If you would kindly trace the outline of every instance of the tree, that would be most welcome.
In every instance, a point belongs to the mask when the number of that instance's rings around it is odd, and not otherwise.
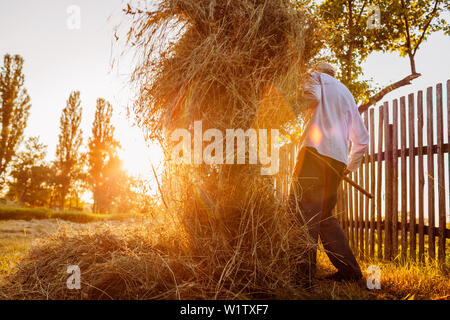
[[[24,204],[31,206],[48,206],[51,201],[52,192],[54,181],[54,172],[50,166],[45,162],[46,150],[46,146],[40,142],[38,137],[30,137],[25,143],[25,149],[17,155],[17,157],[13,162],[12,170],[10,175],[11,179],[9,183],[8,197],[19,201]]]
[[[89,141],[88,161],[89,167],[89,180],[92,190],[94,202],[94,206],[93,211],[103,213],[109,210],[116,194],[117,190],[113,176],[114,171],[121,169],[118,165],[117,150],[120,146],[118,142],[114,139],[114,127],[111,122],[112,114],[112,107],[110,103],[99,97],[97,103],[94,122],[93,121],[92,135]]]
[[[20,55],[11,56],[7,54],[4,57],[4,66],[1,68],[0,75],[0,164],[0,190],[4,182],[4,176],[9,164],[15,155],[18,146],[22,140],[24,131],[29,115],[29,111],[31,107],[30,98],[24,86],[23,64],[24,60]]]
[[[442,31],[449,36],[450,32],[450,26],[445,19],[440,17],[443,12],[450,10],[450,2],[441,0],[415,0],[411,1],[399,0],[394,1],[378,0],[373,2],[380,7],[387,13],[383,15],[383,26],[390,26],[389,30],[378,29],[374,32],[378,34],[378,38],[383,40],[375,43],[374,49],[386,52],[398,52],[401,57],[408,57],[410,65],[410,74],[405,77],[382,89],[372,96],[368,98],[366,102],[359,107],[360,112],[365,110],[382,99],[388,93],[396,89],[412,83],[410,82],[422,75],[416,71],[415,56],[421,44],[434,32]]]
[[[60,209],[64,209],[65,200],[68,194],[74,191],[75,183],[80,177],[83,163],[83,157],[80,152],[80,148],[82,144],[82,131],[80,127],[81,124],[82,110],[79,91],[73,91],[70,95],[67,101],[66,106],[63,110],[60,120],[60,129],[59,140],[56,152],[56,156],[55,165],[57,170],[58,192],[60,205]]]
[[[433,32],[442,30],[448,34],[449,27],[445,20],[438,18],[445,8],[450,6],[441,0],[415,0],[411,1],[399,0],[392,1],[384,0],[325,0],[319,5],[317,10],[320,17],[327,27],[327,44],[334,60],[340,68],[339,78],[352,92],[356,100],[361,102],[360,111],[364,111],[371,105],[379,101],[388,93],[402,86],[410,84],[412,80],[420,76],[415,67],[414,57],[420,45]],[[372,88],[368,82],[359,80],[362,73],[362,64],[371,53],[376,51],[389,52],[397,52],[402,56],[408,56],[411,68],[411,74],[377,92]],[[379,27],[370,28],[368,23],[373,18],[377,11],[381,14]]]
[[[332,58],[339,68],[338,78],[345,84],[354,95],[356,100],[363,100],[366,92],[370,89],[368,83],[357,80],[362,73],[361,63],[367,58],[371,50],[370,44],[367,40],[367,15],[365,14],[367,10],[367,1],[353,0],[328,0],[321,3],[318,8],[319,15],[326,26],[326,33],[327,37],[326,42],[328,47],[332,54]]]
[[[109,212],[113,209],[122,213],[127,212],[132,209],[131,202],[129,201],[130,183],[126,174],[122,167],[122,162],[117,155],[113,155],[106,163],[103,172],[103,183],[100,189],[100,197],[101,201],[100,212]]]

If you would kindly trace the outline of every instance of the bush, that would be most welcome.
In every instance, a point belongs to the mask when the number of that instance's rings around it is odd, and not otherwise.
[[[134,216],[127,214],[98,214],[76,211],[60,211],[44,208],[27,208],[21,207],[0,205],[0,220],[24,220],[29,221],[33,219],[60,219],[78,223],[86,223],[98,221],[115,220],[122,220]]]

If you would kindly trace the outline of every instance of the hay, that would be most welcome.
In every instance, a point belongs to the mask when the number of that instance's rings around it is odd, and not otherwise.
[[[218,239],[206,238],[199,238],[193,243],[183,233],[168,221],[162,224],[146,223],[135,225],[94,228],[79,230],[68,228],[50,237],[38,241],[21,263],[18,269],[5,280],[0,288],[0,299],[241,299],[264,298],[293,298],[303,294],[295,286],[289,259],[285,251],[289,249],[288,240],[291,233],[280,235],[282,230],[272,229],[275,219],[286,221],[282,216],[275,216],[274,222],[261,221],[254,215],[247,218],[248,224],[241,227],[242,237],[235,243],[219,243]],[[79,265],[81,272],[81,290],[68,290],[66,283],[69,276],[66,268],[71,265]],[[267,225],[264,229],[254,228],[256,224]],[[264,231],[259,235],[255,234],[255,230]]]
[[[260,177],[260,167],[251,165],[211,166],[204,165],[179,167],[170,163],[172,145],[169,136],[176,129],[183,128],[193,131],[193,121],[202,120],[203,130],[214,128],[223,132],[227,129],[270,129],[279,128],[297,119],[306,111],[301,101],[304,74],[321,47],[320,29],[315,19],[288,0],[162,0],[157,3],[154,10],[145,12],[127,10],[132,19],[127,41],[140,59],[133,73],[132,80],[139,89],[139,94],[131,110],[147,138],[159,141],[165,152],[164,195],[172,202],[171,208],[190,215],[189,211],[206,211],[210,217],[212,212],[216,220],[228,221],[230,230],[236,231],[244,214],[240,214],[256,188],[265,191],[260,194],[265,202],[260,213],[271,215],[274,200],[272,179]]]
[[[215,220],[226,221],[229,230],[238,231],[243,209],[256,188],[264,191],[258,195],[264,199],[259,215],[273,215],[272,205],[277,201],[273,194],[273,180],[261,177],[259,167],[248,165],[190,166],[180,167],[170,163],[171,149],[170,134],[176,129],[183,128],[193,131],[193,121],[202,120],[203,130],[213,128],[221,130],[257,128],[274,129],[296,120],[305,110],[299,99],[302,93],[303,77],[310,63],[321,47],[318,25],[314,18],[288,0],[163,0],[158,2],[153,11],[141,12],[126,11],[132,18],[132,26],[128,33],[128,41],[137,56],[141,58],[134,71],[132,79],[139,89],[139,95],[132,109],[137,123],[149,139],[155,139],[161,143],[165,152],[165,176],[163,180],[163,190],[172,209],[177,208],[178,212],[189,215],[202,215]]]
[[[164,129],[169,131],[175,128],[188,127],[195,120],[201,119],[210,127],[221,129],[259,127],[279,127],[302,112],[302,107],[297,102],[302,90],[304,73],[321,46],[317,21],[287,0],[166,0],[160,1],[156,10],[140,14],[129,11],[133,18],[128,40],[140,59],[133,74],[133,80],[140,89],[140,94],[133,107],[137,122],[145,131],[149,138],[164,140]]]

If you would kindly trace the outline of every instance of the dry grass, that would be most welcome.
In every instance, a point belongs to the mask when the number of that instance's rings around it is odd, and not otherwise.
[[[0,239],[0,278],[9,274],[13,271],[16,265],[20,262],[23,257],[27,252],[29,248],[29,240],[22,238],[8,238],[4,239]]]
[[[301,111],[301,106],[296,103],[300,94],[306,69],[321,47],[320,30],[315,19],[299,8],[295,9],[289,0],[160,0],[153,11],[143,12],[131,10],[127,12],[131,19],[131,26],[128,32],[128,41],[132,50],[139,59],[132,80],[140,92],[132,111],[136,116],[136,120],[148,137],[162,141],[174,128],[187,128],[196,120],[203,120],[205,127],[219,128],[279,127]]]
[[[267,229],[267,235],[259,236],[252,234],[249,227],[244,227],[249,234],[240,238],[236,243],[220,246],[211,239],[196,239],[206,241],[199,247],[200,243],[193,244],[180,230],[168,222],[156,225],[150,223],[121,225],[84,228],[79,230],[72,227],[64,228],[56,234],[46,238],[36,240],[32,248],[22,261],[12,270],[4,281],[0,293],[2,299],[217,299],[221,298],[238,299],[288,297],[296,291],[294,280],[288,259],[283,253],[279,245],[265,246],[248,248],[246,242],[253,236],[264,242],[270,239],[279,240],[286,245],[286,239],[273,239]],[[67,290],[66,283],[68,276],[66,272],[69,265],[77,265],[81,268],[82,290]]]
[[[311,297],[315,299],[335,299],[368,300],[378,299],[387,300],[450,300],[450,283],[449,270],[441,267],[437,264],[429,264],[423,265],[416,263],[403,263],[380,261],[364,261],[359,261],[363,274],[371,264],[379,267],[381,272],[381,290],[368,290],[365,281],[358,283],[341,283],[323,280],[316,282],[316,287]],[[329,274],[335,271],[324,252],[318,253],[319,277]]]
[[[179,230],[169,229],[167,224],[161,225],[146,222],[139,224],[118,222],[107,225],[97,223],[79,226],[71,225],[51,236],[35,241],[32,248],[24,239],[4,239],[0,241],[1,275],[7,275],[1,282],[0,299],[204,299],[225,298],[240,299],[263,298],[290,299],[450,299],[450,283],[448,273],[434,266],[404,265],[379,262],[361,262],[363,272],[372,263],[381,267],[381,290],[368,290],[364,283],[339,283],[323,280],[316,280],[314,290],[307,292],[295,286],[291,267],[286,265],[284,274],[278,277],[269,272],[266,279],[260,276],[258,285],[249,280],[247,288],[237,288],[239,281],[243,281],[243,277],[236,277],[235,272],[245,273],[250,263],[241,260],[236,249],[236,256],[224,264],[216,263],[221,254],[211,257],[207,253],[194,255],[186,242],[180,242]],[[82,286],[80,290],[67,290],[67,265],[80,265]],[[335,271],[322,251],[318,256],[318,278]],[[282,258],[266,268],[280,271],[274,264],[285,263]],[[244,270],[235,270],[238,266]],[[218,253],[222,248],[215,248]],[[244,252],[244,259],[249,257]]]

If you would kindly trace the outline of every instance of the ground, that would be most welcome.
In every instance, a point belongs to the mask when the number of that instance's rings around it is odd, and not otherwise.
[[[368,290],[366,280],[356,283],[341,283],[332,281],[322,280],[320,278],[335,271],[324,253],[318,252],[318,275],[313,288],[308,296],[301,294],[297,296],[284,296],[280,298],[307,299],[443,299],[450,300],[450,277],[449,272],[435,266],[403,265],[402,266],[392,263],[374,261],[370,262],[360,262],[364,273],[371,264],[379,267],[381,271],[381,289]],[[15,267],[20,266],[21,259],[27,252],[35,240],[48,236],[66,227],[73,229],[95,228],[102,224],[110,224],[115,227],[135,221],[119,221],[95,222],[82,224],[55,219],[25,221],[21,220],[10,220],[0,221],[0,283]]]

